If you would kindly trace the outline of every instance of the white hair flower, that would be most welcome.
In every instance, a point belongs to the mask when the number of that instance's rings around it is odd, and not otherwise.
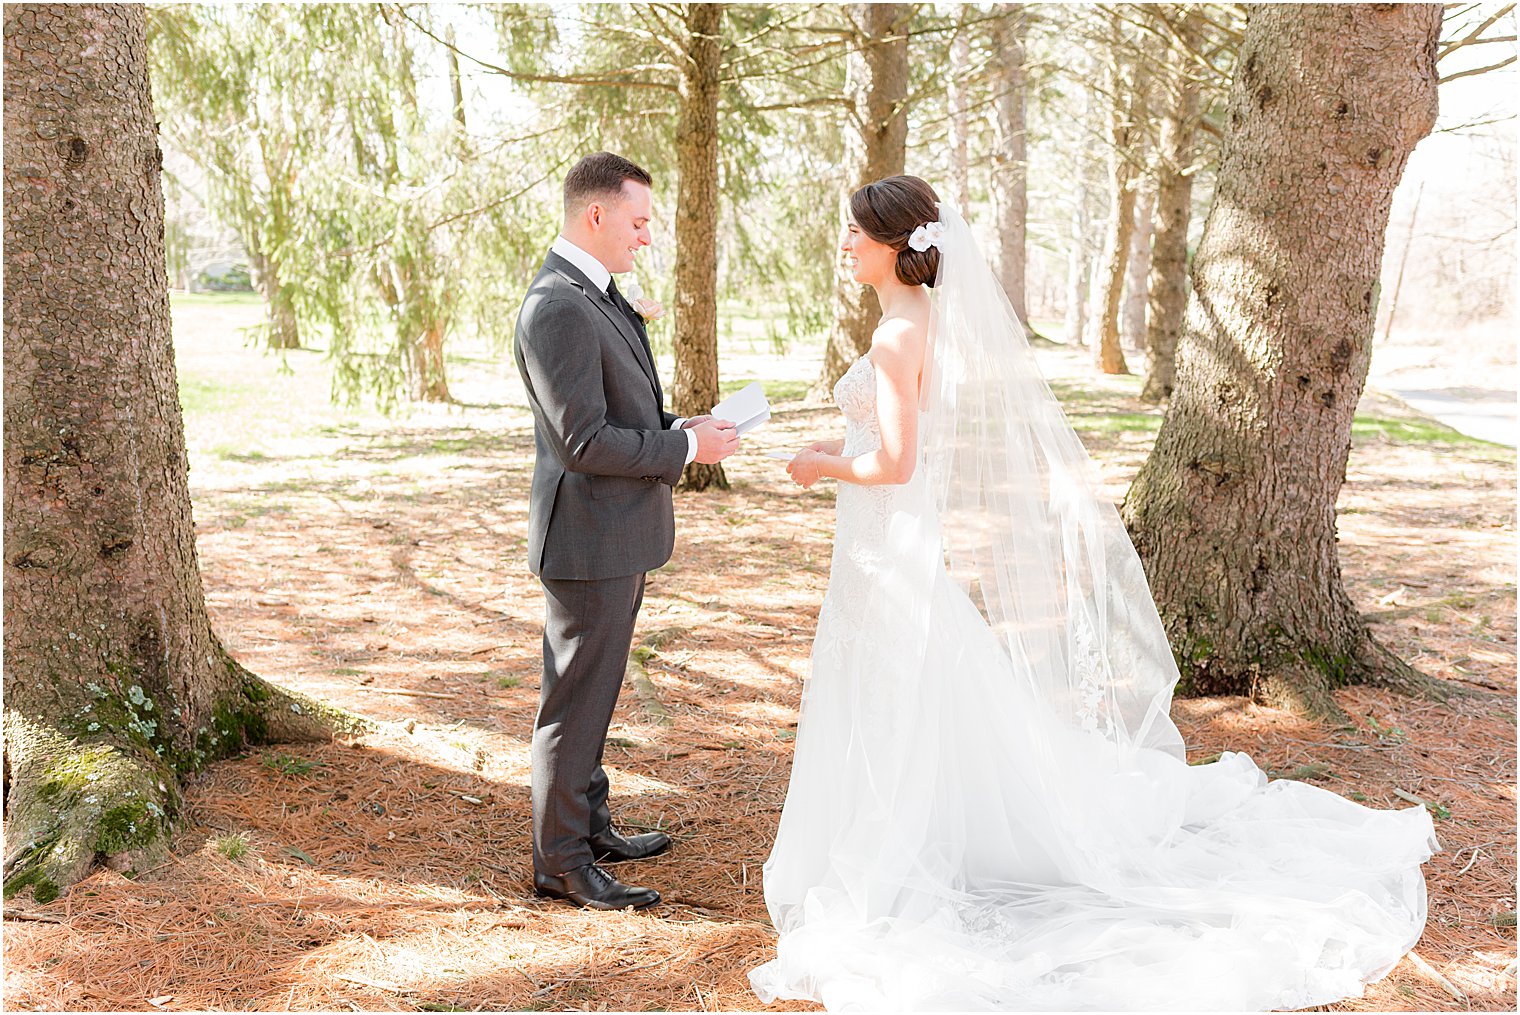
[[[930,246],[938,247],[944,235],[944,224],[939,221],[928,222],[915,228],[908,241],[908,246],[917,251],[926,251]]]

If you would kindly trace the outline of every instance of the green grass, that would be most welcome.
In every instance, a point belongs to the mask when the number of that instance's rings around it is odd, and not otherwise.
[[[1161,422],[1161,416],[1141,413],[1104,413],[1082,414],[1068,413],[1073,427],[1080,432],[1087,432],[1111,434],[1125,432],[1158,432]]]
[[[246,833],[239,832],[214,839],[212,843],[216,851],[221,855],[230,860],[236,861],[241,859],[251,851],[251,841]]]
[[[1352,432],[1355,437],[1368,438],[1381,436],[1395,443],[1414,444],[1454,444],[1479,446],[1487,448],[1503,448],[1498,444],[1464,434],[1437,421],[1420,419],[1400,420],[1358,415],[1353,419]]]
[[[179,386],[182,409],[187,417],[197,416],[224,415],[231,413],[238,413],[254,404],[261,395],[260,387],[246,380],[235,380],[195,375],[181,376]]]
[[[767,398],[772,405],[782,402],[799,401],[804,398],[809,387],[808,381],[787,380],[783,381],[760,379],[764,387]],[[754,378],[731,379],[720,382],[720,397],[726,397],[753,383]]]
[[[292,775],[305,775],[320,767],[320,763],[306,759],[281,753],[265,754],[261,762],[264,767],[272,771]]]

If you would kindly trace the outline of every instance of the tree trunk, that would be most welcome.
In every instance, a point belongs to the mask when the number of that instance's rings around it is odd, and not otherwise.
[[[452,102],[452,114],[456,128],[453,132],[457,156],[463,158],[469,155],[467,128],[466,109],[462,87],[462,81],[455,44],[455,30],[451,21],[445,28],[446,53]]]
[[[1131,235],[1121,311],[1120,328],[1121,347],[1136,351],[1144,349],[1152,236],[1154,232],[1153,223],[1156,201],[1156,191],[1149,181],[1141,179],[1136,194],[1133,231]]]
[[[1026,80],[1024,42],[1026,35],[1025,11],[1023,4],[998,4],[995,11],[1001,16],[993,22],[992,41],[994,65],[993,84],[994,135],[991,180],[998,232],[998,278],[1021,322],[1027,322],[1026,272],[1027,194]]]
[[[1088,215],[1084,196],[1079,193],[1076,207],[1070,219],[1070,242],[1068,248],[1066,311],[1064,326],[1066,344],[1073,346],[1084,346],[1088,318],[1089,294],[1089,255],[1087,243]]]
[[[719,207],[718,188],[719,110],[722,57],[721,35],[723,4],[685,4],[685,64],[681,80],[676,144],[679,179],[675,232],[676,246],[673,411],[685,417],[707,413],[720,399],[717,330],[717,234]],[[692,463],[685,469],[679,490],[729,489],[722,465]]]
[[[1110,152],[1110,204],[1103,251],[1094,274],[1093,316],[1090,325],[1093,335],[1094,363],[1105,374],[1125,374],[1130,373],[1120,343],[1118,316],[1131,234],[1133,229],[1135,193],[1130,186],[1132,175],[1124,158],[1116,152]]]
[[[1434,126],[1437,108],[1435,54],[1442,8],[1435,4],[1307,5],[1252,4],[1230,101],[1216,196],[1192,270],[1193,293],[1177,354],[1177,385],[1153,451],[1128,493],[1124,510],[1181,668],[1184,694],[1248,693],[1322,716],[1340,716],[1330,691],[1351,683],[1372,682],[1439,695],[1442,689],[1374,642],[1343,586],[1336,546],[1335,503],[1344,480],[1353,415],[1367,375],[1381,258],[1392,196],[1412,149]]]
[[[1088,337],[1093,273],[1093,254],[1091,232],[1092,213],[1091,196],[1097,189],[1093,171],[1095,160],[1090,157],[1092,142],[1089,138],[1097,132],[1093,124],[1095,103],[1092,89],[1084,87],[1081,91],[1082,101],[1074,161],[1076,180],[1074,207],[1069,221],[1070,241],[1067,252],[1066,309],[1064,325],[1065,343],[1073,348],[1086,346]],[[1078,75],[1096,72],[1096,68],[1085,66],[1089,61],[1078,53],[1073,71]]]
[[[41,903],[84,875],[99,858],[122,870],[142,869],[164,856],[179,802],[178,777],[257,738],[326,734],[321,707],[262,682],[228,657],[209,627],[198,570],[164,274],[161,162],[148,86],[144,9],[139,5],[10,5],[4,9],[5,387],[5,642],[6,898],[29,887]]]
[[[1129,374],[1120,342],[1119,329],[1119,311],[1134,219],[1135,192],[1133,188],[1139,134],[1137,116],[1138,97],[1144,92],[1144,69],[1120,49],[1118,16],[1113,17],[1114,44],[1110,51],[1109,95],[1110,113],[1108,144],[1109,212],[1102,258],[1096,275],[1092,327],[1095,364],[1105,374]],[[1131,73],[1126,81],[1125,70]]]
[[[915,10],[914,4],[845,4],[845,13],[857,36],[846,61],[846,94],[849,104],[845,162],[850,176],[840,202],[840,234],[848,223],[848,197],[864,184],[904,172],[907,134],[906,103],[908,80],[908,50],[905,29]],[[843,258],[836,258],[836,311],[820,377],[809,396],[816,400],[830,400],[833,386],[855,359],[867,352],[881,312],[874,290],[855,281],[845,268]]]
[[[964,9],[961,18],[962,24],[953,37],[950,50],[950,72],[946,84],[946,98],[950,113],[949,133],[950,179],[953,199],[963,216],[970,217],[969,156],[969,86],[972,73],[969,29],[964,26]]]
[[[453,401],[446,377],[444,346],[446,327],[445,322],[433,317],[408,342],[410,385],[410,396],[413,401],[449,403]]]
[[[254,282],[263,297],[265,317],[265,343],[267,348],[276,350],[300,348],[300,329],[288,289],[282,285],[277,265],[255,244],[250,244],[248,251]]]
[[[1147,370],[1140,398],[1151,403],[1168,400],[1174,387],[1176,346],[1183,324],[1187,300],[1187,241],[1191,216],[1194,144],[1199,116],[1199,84],[1194,70],[1181,63],[1168,80],[1157,157],[1157,194],[1149,285],[1149,309],[1146,334]],[[1191,12],[1184,14],[1176,30],[1191,44],[1197,42],[1197,15]]]

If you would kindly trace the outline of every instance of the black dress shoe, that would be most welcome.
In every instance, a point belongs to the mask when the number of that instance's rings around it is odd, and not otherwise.
[[[643,909],[659,903],[662,897],[653,889],[623,884],[593,862],[558,876],[535,873],[534,879],[536,895],[566,900],[579,907],[601,910]]]
[[[602,833],[589,837],[587,841],[593,853],[595,863],[608,863],[649,858],[664,852],[671,846],[671,839],[667,834],[659,831],[624,837],[610,824]]]

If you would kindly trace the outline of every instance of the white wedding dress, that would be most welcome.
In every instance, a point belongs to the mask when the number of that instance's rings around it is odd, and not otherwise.
[[[778,938],[777,957],[749,974],[759,999],[811,999],[833,1010],[1176,1010],[1300,1008],[1352,996],[1388,971],[1419,938],[1427,912],[1421,865],[1438,845],[1425,810],[1375,811],[1308,784],[1269,780],[1244,754],[1228,753],[1212,764],[1189,767],[1165,708],[1176,673],[1136,562],[1118,529],[1104,586],[1120,585],[1094,623],[1059,628],[1080,644],[1071,655],[1171,673],[1143,721],[1121,715],[1113,688],[1136,682],[1122,674],[1076,676],[1069,713],[1035,678],[1057,664],[1036,655],[1031,630],[1050,617],[1025,616],[1022,633],[1002,637],[964,587],[947,568],[931,458],[926,456],[909,484],[867,487],[840,482],[831,579],[818,621],[788,795],[763,883]],[[880,447],[875,372],[869,356],[858,359],[834,389],[847,426],[843,455],[858,455]],[[1094,636],[1118,648],[1088,656]],[[1052,466],[1041,461],[1043,483],[1054,486]],[[1059,574],[1073,565],[1046,561]]]

